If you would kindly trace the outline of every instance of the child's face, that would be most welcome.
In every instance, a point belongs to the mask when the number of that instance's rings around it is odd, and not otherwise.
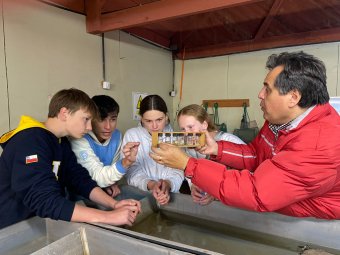
[[[201,132],[207,129],[207,122],[205,121],[202,123],[197,120],[194,116],[186,115],[180,115],[178,119],[178,124],[181,131],[188,132]]]
[[[87,111],[81,108],[81,109],[73,113],[68,113],[67,116],[66,123],[65,121],[67,135],[68,135],[74,138],[80,138],[84,136],[87,133],[92,130],[91,121],[92,117],[90,113]]]
[[[109,113],[107,117],[102,120],[93,122],[93,131],[97,138],[100,142],[103,142],[110,138],[113,132],[116,128],[117,124],[117,120],[118,114],[116,113]]]
[[[162,132],[165,127],[167,123],[167,116],[163,112],[156,110],[149,110],[144,113],[141,120],[143,127],[147,129],[149,133],[154,132]]]

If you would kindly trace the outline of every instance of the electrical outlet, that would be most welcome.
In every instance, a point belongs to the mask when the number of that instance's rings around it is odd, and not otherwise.
[[[169,94],[171,97],[175,97],[176,95],[176,91],[174,90],[172,91],[170,91]]]
[[[102,88],[108,90],[112,87],[111,86],[110,82],[106,81],[103,81],[102,84]]]

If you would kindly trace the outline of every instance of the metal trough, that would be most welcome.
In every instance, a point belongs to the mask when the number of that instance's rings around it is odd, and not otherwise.
[[[122,255],[132,254],[145,255],[182,255],[191,253],[184,253],[180,251],[148,242],[139,240],[134,238],[86,224],[78,224],[35,217],[0,230],[0,254],[13,255],[33,254],[35,255],[58,254],[67,255],[109,254]]]
[[[312,218],[297,218],[271,213],[259,213],[236,209],[224,205],[219,202],[214,202],[207,206],[200,206],[192,202],[191,197],[187,195],[174,194],[170,205],[158,207],[153,199],[147,198],[142,200],[143,213],[139,215],[133,227],[119,227],[103,224],[86,224],[57,221],[35,217],[21,222],[0,230],[0,254],[70,254],[74,255],[81,254],[136,254],[140,255],[167,254],[171,255],[184,254],[208,254],[212,255],[223,254],[238,255],[257,254],[274,255],[307,254],[310,250],[314,252],[309,254],[340,254],[340,221],[319,220]]]
[[[280,255],[301,254],[308,249],[320,251],[312,254],[323,254],[327,252],[333,254],[340,254],[340,220],[321,220],[313,218],[299,218],[286,216],[275,213],[260,213],[242,210],[226,206],[217,201],[207,206],[201,206],[193,203],[190,196],[181,194],[174,194],[171,202],[166,206],[158,207],[143,200],[143,213],[137,220],[132,228],[119,228],[103,224],[98,224],[100,227],[162,245],[197,254],[213,254],[217,253],[237,255],[256,254],[276,254]]]

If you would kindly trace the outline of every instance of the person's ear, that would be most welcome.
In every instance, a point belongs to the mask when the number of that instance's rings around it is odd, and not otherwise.
[[[69,111],[66,107],[62,107],[59,112],[58,117],[60,120],[64,121],[66,120],[69,113]]]
[[[290,96],[289,101],[289,107],[293,107],[297,105],[298,105],[299,102],[301,98],[301,93],[297,90],[295,89],[289,92]]]
[[[204,121],[202,124],[202,130],[207,130],[208,129],[208,125],[207,121]]]

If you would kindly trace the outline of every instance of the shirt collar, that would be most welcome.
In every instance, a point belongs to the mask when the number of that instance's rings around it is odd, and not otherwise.
[[[291,122],[291,126],[288,128],[286,129],[290,130],[297,127],[301,122],[315,107],[315,105],[310,107],[305,111],[305,112],[300,115],[292,121]]]
[[[313,107],[310,107],[303,113],[296,118],[284,124],[278,125],[269,123],[269,127],[274,134],[276,139],[278,138],[278,134],[280,130],[290,130],[296,128],[301,122],[315,107],[316,106],[311,106]]]

